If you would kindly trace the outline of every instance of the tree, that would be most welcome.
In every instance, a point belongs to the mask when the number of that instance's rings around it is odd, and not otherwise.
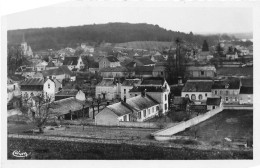
[[[209,49],[208,44],[206,40],[204,40],[202,48],[202,51],[209,51]]]

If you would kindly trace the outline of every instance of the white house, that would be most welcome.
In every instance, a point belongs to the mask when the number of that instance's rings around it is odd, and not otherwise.
[[[129,99],[131,97],[129,93],[129,90],[136,86],[140,85],[141,83],[141,79],[137,79],[138,78],[134,79],[128,79],[124,80],[121,86],[121,98],[122,100],[127,99]]]
[[[51,99],[49,100],[54,101],[55,99],[55,91],[56,93],[55,88],[55,82],[53,80],[49,79],[47,79],[44,84],[43,89],[43,91],[45,99]]]
[[[43,61],[39,63],[35,66],[36,71],[42,71],[46,69],[46,66],[49,64],[45,61]]]
[[[103,78],[103,80],[99,83],[96,85],[96,94],[95,92],[96,98],[99,98],[108,100],[112,100],[120,97],[121,85],[121,83],[116,83],[114,80],[114,78]]]
[[[63,65],[68,66],[69,70],[73,71],[76,70],[84,69],[85,65],[83,62],[82,58],[80,57],[82,56],[77,57],[73,56],[74,57],[65,57],[64,62],[63,60]]]

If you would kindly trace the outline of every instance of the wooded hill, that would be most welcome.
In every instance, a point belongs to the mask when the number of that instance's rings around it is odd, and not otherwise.
[[[203,40],[207,40],[208,44],[211,45],[216,43],[218,39],[218,35],[211,35],[205,36],[199,35],[195,35],[191,32],[188,34],[177,31],[167,30],[156,25],[149,24],[143,23],[136,24],[124,23],[110,23],[106,24],[98,24],[68,27],[48,28],[18,29],[20,30],[9,30],[7,34],[8,44],[18,44],[22,42],[24,36],[26,42],[31,46],[33,50],[54,49],[59,49],[65,47],[75,47],[83,42],[91,42],[98,46],[102,42],[117,43],[121,43],[133,41],[162,41],[167,42],[174,41],[178,37],[182,39],[187,42],[201,46],[203,42]],[[222,36],[222,39],[229,40],[235,37],[226,36]]]

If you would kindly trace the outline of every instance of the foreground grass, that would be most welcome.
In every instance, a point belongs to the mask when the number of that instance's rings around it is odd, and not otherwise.
[[[13,150],[17,150],[23,152],[31,153],[26,159],[81,159],[96,160],[100,159],[109,160],[123,160],[148,160],[152,159],[159,160],[178,160],[215,159],[253,159],[253,151],[243,151],[231,150],[227,151],[215,150],[198,150],[186,148],[165,148],[151,145],[149,146],[142,146],[122,144],[104,144],[73,142],[65,142],[46,140],[20,139],[12,138],[8,138],[8,159],[19,159],[12,155]]]

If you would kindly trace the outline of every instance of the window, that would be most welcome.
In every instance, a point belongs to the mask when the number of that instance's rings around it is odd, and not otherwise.
[[[154,106],[152,109],[152,113],[154,113]]]
[[[141,119],[141,112],[138,112],[138,118]]]
[[[123,121],[127,121],[127,115],[124,115],[123,119],[124,117]]]
[[[187,94],[184,96],[187,98],[189,98],[189,95]]]
[[[217,90],[215,90],[214,93],[216,96],[218,94]]]
[[[124,89],[124,94],[126,94],[126,89]]]
[[[199,98],[199,100],[202,100],[202,95],[200,93]]]
[[[48,84],[48,89],[50,89],[50,84]]]
[[[215,109],[215,106],[213,106],[212,109]]]
[[[228,97],[225,97],[225,101],[228,102]]]
[[[143,111],[143,116],[146,117],[146,110]]]
[[[205,71],[201,71],[201,74],[203,77],[205,73],[203,72]]]
[[[165,101],[167,101],[167,95],[165,93]]]
[[[192,94],[191,97],[192,100],[196,100],[196,98],[195,94]]]
[[[156,106],[156,111],[159,111],[159,106]]]
[[[137,94],[134,95],[137,96]]]
[[[163,75],[163,72],[161,72],[161,75]]]
[[[15,89],[15,85],[13,85],[14,91]]]
[[[205,93],[205,97],[207,97],[207,93]]]
[[[150,115],[150,109],[148,109],[148,115]]]
[[[167,102],[165,105],[165,110],[167,110]]]

